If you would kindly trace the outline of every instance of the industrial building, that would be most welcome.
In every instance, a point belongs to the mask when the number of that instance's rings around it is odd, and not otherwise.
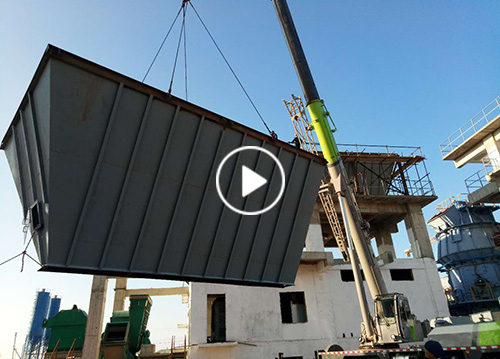
[[[439,212],[428,222],[436,231],[435,239],[438,243],[437,261],[442,266],[441,270],[447,274],[450,287],[447,294],[452,315],[466,315],[483,310],[498,310],[500,306],[500,255],[498,251],[500,244],[500,225],[493,216],[500,202],[500,178],[498,174],[500,170],[500,97],[497,97],[451,135],[440,146],[444,161],[453,161],[457,168],[479,165],[480,169],[465,179],[465,183],[468,193],[454,196],[442,202],[438,207]]]

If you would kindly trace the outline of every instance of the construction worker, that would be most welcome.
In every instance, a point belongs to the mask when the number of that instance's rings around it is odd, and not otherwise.
[[[425,358],[428,359],[436,359],[443,358],[444,352],[443,348],[439,342],[431,340],[428,340],[424,345],[424,350]]]
[[[295,133],[295,136],[293,140],[287,143],[289,143],[294,145],[298,148],[300,148],[300,141],[298,137],[298,133]]]

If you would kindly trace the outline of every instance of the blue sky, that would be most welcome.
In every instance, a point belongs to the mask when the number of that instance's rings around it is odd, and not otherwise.
[[[457,171],[452,164],[441,161],[438,145],[467,120],[500,94],[500,2],[483,0],[459,1],[388,1],[290,0],[290,7],[320,93],[329,108],[338,127],[337,138],[340,143],[380,144],[422,146],[437,194],[441,200],[465,190],[463,180],[479,168],[468,166]],[[0,0],[0,133],[6,131],[46,46],[50,43],[132,77],[141,80],[179,6],[181,0],[121,1],[74,0],[20,1]],[[270,126],[284,139],[292,139],[293,131],[282,101],[292,93],[300,94],[300,88],[270,0],[252,1],[192,0]],[[187,15],[189,100],[258,130],[266,131],[190,9]],[[87,309],[91,277],[87,276],[37,273],[35,264],[27,263],[24,273],[19,273],[20,261],[0,267],[2,291],[0,316],[9,325],[0,327],[0,358],[10,357],[15,330],[23,339],[28,325],[35,289],[46,287],[63,297],[62,306],[68,308],[75,303]],[[0,154],[0,261],[22,251],[21,208],[5,157]],[[180,336],[183,332],[176,329],[177,323],[186,323],[186,307],[176,298],[154,298],[151,328],[153,342],[168,342],[173,334]],[[168,89],[179,23],[165,46],[146,82],[164,90]],[[184,97],[183,73],[180,65],[172,93]],[[131,287],[179,285],[175,283],[134,280]],[[408,246],[402,234],[395,237],[398,256]],[[435,212],[435,203],[423,210],[428,220]]]

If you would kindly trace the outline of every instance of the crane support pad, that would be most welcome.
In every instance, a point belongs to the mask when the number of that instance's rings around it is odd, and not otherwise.
[[[49,45],[2,142],[21,202],[29,238],[33,239],[42,271],[54,271],[130,277],[152,278],[279,287],[293,285],[321,178],[326,164],[323,159],[205,109],[53,46]],[[226,161],[219,181],[226,200],[246,212],[257,212],[271,202],[276,204],[264,214],[240,215],[219,198],[216,178],[219,166],[227,155],[243,145],[261,149],[238,154]],[[245,197],[237,188],[243,185],[241,170],[243,164],[265,178],[267,183]],[[277,157],[276,162],[266,157],[267,152]]]

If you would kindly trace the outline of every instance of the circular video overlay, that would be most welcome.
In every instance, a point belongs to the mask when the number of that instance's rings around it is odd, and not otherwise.
[[[242,146],[228,153],[223,159],[217,168],[216,177],[216,187],[218,195],[224,204],[233,211],[242,215],[260,215],[272,209],[279,201],[284,193],[285,185],[285,173],[282,165],[276,156],[268,150],[264,148],[256,146]],[[278,193],[272,203],[271,203],[264,208],[254,211],[245,211],[237,208],[228,201],[223,194],[221,189],[220,178],[221,173],[224,166],[231,157],[243,151],[260,151],[274,161],[278,167],[281,178],[281,185]],[[241,171],[241,196],[245,197],[250,195],[262,187],[270,185],[271,178],[267,178],[259,173],[243,164],[234,169],[237,171]]]

